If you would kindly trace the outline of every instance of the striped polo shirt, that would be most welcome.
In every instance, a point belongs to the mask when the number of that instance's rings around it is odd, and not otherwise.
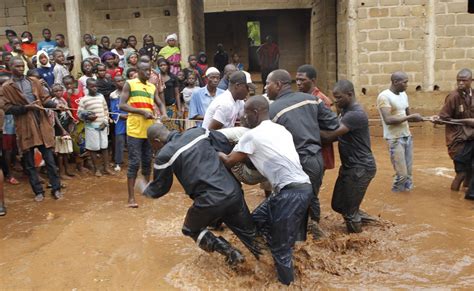
[[[127,80],[130,87],[130,94],[129,99],[127,103],[131,106],[135,108],[151,112],[153,113],[154,100],[154,96],[156,88],[153,84],[147,81],[145,85],[138,79],[140,78],[136,78],[131,80]],[[142,115],[133,113],[129,113],[127,120],[127,135],[132,137],[139,138],[147,138],[147,129],[154,123],[154,119],[145,119]]]

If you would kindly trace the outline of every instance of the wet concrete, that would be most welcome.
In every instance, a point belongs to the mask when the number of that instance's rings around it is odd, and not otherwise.
[[[48,196],[43,203],[35,203],[25,179],[20,186],[6,186],[8,216],[0,218],[0,289],[124,289],[128,290],[171,289],[197,290],[202,289],[282,289],[277,282],[271,258],[268,251],[260,261],[256,261],[227,229],[221,234],[243,251],[247,258],[246,262],[235,270],[228,267],[218,254],[208,254],[197,248],[192,241],[181,234],[181,224],[191,202],[176,181],[171,193],[158,200],[138,198],[140,209],[125,208],[126,196],[125,172],[116,176],[99,178],[84,176],[74,181],[67,181],[66,198],[57,202]],[[320,241],[313,241],[310,236],[307,242],[297,245],[295,252],[295,265],[297,279],[290,289],[341,288],[411,288],[416,287],[439,288],[472,288],[474,284],[474,202],[463,200],[463,192],[451,192],[449,186],[454,172],[444,144],[444,136],[415,136],[415,160],[414,164],[415,188],[411,193],[390,193],[392,170],[385,142],[379,138],[372,139],[378,168],[377,176],[370,186],[362,209],[381,218],[381,224],[364,227],[364,233],[356,235],[346,235],[342,218],[330,210],[330,200],[337,170],[327,171],[321,192],[323,212],[322,226],[328,237]],[[245,186],[246,198],[251,208],[255,207],[264,197],[256,186]]]

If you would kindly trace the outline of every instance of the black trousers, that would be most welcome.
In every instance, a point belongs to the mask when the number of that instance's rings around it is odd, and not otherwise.
[[[310,202],[313,195],[313,190],[310,184],[300,184],[296,187],[292,188],[283,188],[278,194],[273,194],[265,200],[253,211],[252,216],[257,226],[258,231],[262,233],[269,245],[276,267],[279,280],[282,283],[288,285],[294,280],[294,276],[292,258],[292,248],[296,240],[306,233],[307,218]]]
[[[219,220],[225,223],[237,236],[251,252],[254,252],[254,241],[256,237],[256,228],[249,210],[242,193],[234,196],[232,200],[225,204],[213,207],[200,207],[193,204],[188,210],[182,230],[183,234],[191,237],[196,241],[200,233],[210,225]]]
[[[343,216],[346,221],[361,222],[361,218],[359,214],[359,208],[368,187],[376,172],[376,168],[366,168],[360,167],[348,168],[340,167],[338,177],[334,189],[331,204],[333,210],[343,215]]]
[[[319,191],[322,183],[322,179],[324,171],[323,160],[321,152],[317,154],[313,155],[300,156],[300,160],[303,169],[305,173],[309,176],[313,189],[313,196],[311,197],[311,201],[309,214],[311,219],[319,222],[321,210],[320,211]]]
[[[464,141],[464,146],[462,150],[455,155],[453,160],[455,168],[456,173],[463,172],[471,175],[470,183],[466,195],[474,197],[474,140]]]
[[[52,186],[52,192],[60,190],[61,186],[57,168],[56,166],[53,152],[51,148],[47,148],[43,145],[41,145],[36,147],[41,153],[46,165],[47,173],[49,180],[49,182]],[[39,179],[37,171],[35,167],[34,156],[34,148],[31,148],[26,151],[23,154],[25,169],[29,178],[29,182],[32,188],[35,195],[43,194],[44,196],[44,191]]]

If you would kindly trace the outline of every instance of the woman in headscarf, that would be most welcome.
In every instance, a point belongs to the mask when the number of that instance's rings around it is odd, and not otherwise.
[[[129,50],[131,51],[127,51],[125,58],[123,73],[124,78],[127,79],[126,77],[126,73],[129,68],[137,68],[138,58],[138,53],[135,51]]]
[[[158,54],[162,48],[161,46],[157,45],[155,45],[153,37],[149,34],[145,34],[143,37],[143,47],[139,50],[139,54],[140,56],[147,55],[154,64],[155,64],[157,59],[158,59]]]
[[[177,74],[181,69],[181,53],[179,48],[177,45],[177,36],[175,33],[171,34],[166,37],[166,43],[168,44],[159,51],[159,55],[165,58],[169,63],[170,67],[169,69],[172,74],[177,75]]]
[[[106,75],[107,73],[110,77],[110,81],[114,79],[116,75],[122,75],[123,71],[124,70],[120,67],[116,67],[116,56],[117,55],[112,52],[108,52],[104,53],[101,59],[103,64],[105,64],[106,68]]]
[[[44,79],[47,83],[49,87],[52,87],[54,83],[54,78],[53,67],[51,66],[48,54],[43,50],[41,50],[37,52],[36,57],[36,63],[37,71],[40,75],[42,79]]]

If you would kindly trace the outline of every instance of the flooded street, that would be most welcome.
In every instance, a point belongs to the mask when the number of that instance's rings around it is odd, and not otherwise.
[[[20,186],[6,186],[7,217],[0,217],[0,289],[39,289],[43,290],[100,289],[145,290],[182,289],[186,290],[211,289],[280,289],[269,251],[257,262],[229,230],[220,233],[245,253],[247,261],[235,270],[227,266],[220,255],[206,253],[198,248],[191,239],[181,235],[181,226],[188,207],[192,203],[176,180],[171,193],[160,199],[154,200],[138,197],[139,209],[126,209],[126,179],[124,170],[117,176],[99,178],[84,176],[74,181],[66,181],[65,198],[56,202],[48,195],[43,203],[34,203],[30,187],[24,178]],[[327,171],[320,194],[322,206],[322,227],[328,236],[320,241],[313,241],[310,235],[307,241],[296,246],[295,255],[296,282],[289,289],[342,288],[414,288],[467,288],[474,286],[474,202],[464,200],[464,192],[452,192],[449,188],[454,172],[444,144],[444,133],[431,136],[414,135],[414,175],[415,189],[410,193],[394,193],[390,191],[393,172],[385,142],[381,137],[371,139],[379,171],[369,188],[362,206],[365,211],[381,218],[378,225],[366,226],[361,234],[348,235],[342,218],[330,209],[330,200],[338,169]],[[263,198],[263,192],[256,186],[244,186],[246,200],[252,210]]]

